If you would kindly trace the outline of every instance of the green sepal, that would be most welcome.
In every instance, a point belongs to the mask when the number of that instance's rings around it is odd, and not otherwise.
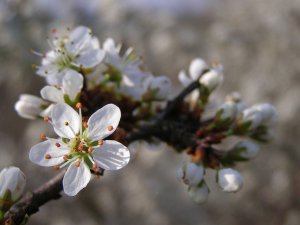
[[[13,203],[12,198],[12,194],[10,190],[6,190],[4,194],[1,196],[0,201],[0,210],[4,212],[5,212],[10,208]]]

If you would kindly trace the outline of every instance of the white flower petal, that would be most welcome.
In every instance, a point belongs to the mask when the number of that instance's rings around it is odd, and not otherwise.
[[[68,70],[66,73],[66,74],[63,79],[62,89],[63,89],[64,94],[68,95],[70,99],[70,100],[74,101],[77,96],[80,92],[83,86],[83,76],[77,72],[72,70]]]
[[[91,178],[91,173],[89,168],[82,159],[81,161],[80,159],[80,166],[78,167],[76,166],[76,162],[71,163],[63,179],[63,188],[65,193],[70,196],[74,196],[80,191],[87,186]]]
[[[105,52],[103,50],[95,49],[91,49],[93,50],[84,51],[86,52],[81,53],[77,60],[77,62],[78,64],[83,66],[84,67],[93,67],[97,65],[102,62],[105,56]]]
[[[64,162],[63,156],[70,153],[70,151],[68,148],[62,141],[53,139],[55,140],[48,140],[40,143],[32,147],[29,154],[29,159],[34,163],[38,165],[48,167],[58,165]],[[45,157],[48,153],[51,157],[50,159],[46,159]],[[56,147],[56,143],[60,143],[60,147]]]
[[[110,140],[105,140],[103,144],[103,145],[100,146],[94,149],[93,156],[94,159],[97,164],[98,165],[102,168],[106,170],[117,170],[122,168],[127,165],[130,159],[130,153],[127,147],[116,141]]]
[[[66,46],[69,51],[74,54],[76,54],[78,53],[92,40],[91,31],[89,28],[82,26],[78,26],[72,31],[69,37],[69,41]]]
[[[51,76],[56,74],[59,73],[58,67],[54,64],[45,64],[47,65],[43,65],[38,68],[36,72],[38,75],[48,78],[46,77],[51,77]]]
[[[185,71],[181,70],[178,76],[178,78],[182,85],[185,87],[192,83],[192,81],[187,75]]]
[[[68,138],[74,138],[79,132],[79,131],[81,124],[81,120],[79,115],[73,108],[68,105],[63,103],[60,103],[53,106],[51,119],[52,117],[52,123],[55,131],[57,135],[61,137]]]
[[[199,79],[199,77],[203,72],[204,70],[208,69],[208,65],[207,64],[204,60],[200,58],[197,58],[193,60],[190,65],[189,70],[190,77],[195,81]]]
[[[88,122],[87,134],[87,138],[92,141],[103,139],[113,133],[117,127],[119,123],[121,116],[121,112],[118,106],[117,106],[113,104],[108,104],[103,107],[95,112],[89,119]]]
[[[156,100],[164,100],[168,97],[170,90],[171,86],[171,82],[169,78],[164,76],[160,76],[158,77],[154,77],[151,82],[150,87],[150,89],[155,90],[157,90],[155,97]]]
[[[41,89],[40,93],[43,99],[56,103],[63,103],[64,101],[64,96],[63,92],[59,89],[53,86],[45,86],[45,87]]]

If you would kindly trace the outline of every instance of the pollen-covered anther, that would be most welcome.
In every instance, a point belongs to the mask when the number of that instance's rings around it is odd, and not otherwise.
[[[82,103],[78,102],[76,105],[77,110],[78,109],[81,109],[82,107]]]
[[[86,128],[88,128],[88,125],[86,121],[83,122],[83,127]]]
[[[45,159],[49,159],[47,160],[51,159],[51,155],[50,154],[46,154],[45,157]]]
[[[60,146],[61,148],[61,144],[59,143],[55,143],[55,146],[59,148]]]
[[[108,126],[108,130],[111,131],[114,129],[113,126],[109,125],[111,126]]]
[[[66,121],[64,124],[65,126],[69,126],[69,122]]]
[[[35,64],[33,64],[31,65],[32,69],[37,69],[37,65]]]
[[[44,122],[49,122],[50,118],[49,120],[49,117],[46,116],[43,118]]]
[[[91,147],[88,148],[88,153],[92,153],[93,152],[93,148]]]
[[[40,136],[40,140],[43,141],[47,140],[46,139],[46,135],[45,134],[41,134]]]
[[[58,166],[53,166],[53,168],[56,172],[57,171],[61,168]]]
[[[79,161],[78,160],[75,164],[76,167],[79,167],[81,162]]]
[[[77,150],[81,152],[82,151],[84,150],[84,146],[83,143],[80,143],[77,148]]]
[[[64,155],[63,158],[65,161],[68,160],[69,156],[68,155]]]
[[[102,140],[98,140],[98,145],[103,145],[104,143],[104,141]]]
[[[92,167],[93,169],[97,169],[98,167],[96,163],[93,163]]]

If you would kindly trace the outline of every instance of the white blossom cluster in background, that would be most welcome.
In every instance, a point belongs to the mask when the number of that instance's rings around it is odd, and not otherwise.
[[[271,104],[267,103],[258,104],[248,107],[241,99],[240,94],[235,92],[227,96],[225,102],[218,106],[215,103],[212,108],[209,99],[210,94],[223,82],[223,68],[220,64],[214,65],[209,69],[209,65],[200,58],[196,58],[191,62],[188,75],[184,70],[180,72],[178,77],[183,86],[187,86],[197,78],[204,88],[192,92],[186,99],[189,105],[189,109],[192,111],[197,107],[204,111],[201,118],[203,121],[211,120],[210,125],[202,130],[201,132],[222,131],[222,141],[216,140],[218,144],[212,146],[216,155],[222,156],[222,164],[217,166],[216,182],[224,192],[236,192],[242,188],[243,184],[243,178],[239,172],[229,167],[235,162],[248,160],[253,158],[258,154],[259,148],[257,142],[264,142],[269,141],[272,137],[272,132],[277,120],[277,114],[275,109]],[[177,173],[179,179],[183,181],[188,187],[188,191],[191,198],[198,203],[202,203],[206,201],[209,193],[209,189],[204,179],[205,171],[201,149],[201,146],[191,158],[192,162],[184,163]],[[224,148],[225,142],[229,142],[232,137],[241,137],[236,141],[232,141],[230,149]],[[199,79],[201,73],[203,76]],[[208,68],[209,72],[205,72]]]
[[[43,134],[41,138],[42,142],[37,144],[30,149],[29,158],[35,164],[46,167],[52,167],[56,170],[67,168],[63,180],[63,188],[66,195],[73,196],[87,186],[93,174],[98,175],[105,170],[117,170],[126,166],[132,156],[128,148],[116,140],[105,140],[109,135],[118,135],[117,129],[122,130],[133,130],[144,122],[152,119],[168,104],[159,104],[165,103],[170,99],[171,85],[170,79],[165,76],[155,76],[150,72],[145,70],[141,59],[132,48],[125,48],[109,37],[101,45],[97,38],[92,35],[92,31],[88,27],[79,26],[72,30],[68,28],[64,32],[53,28],[51,39],[47,39],[50,49],[48,53],[41,53],[32,49],[33,53],[41,57],[41,65],[33,65],[37,75],[45,78],[46,84],[40,91],[40,97],[27,94],[21,95],[15,106],[16,111],[21,117],[29,119],[41,119],[52,125],[58,138],[50,138]],[[187,96],[179,111],[180,115],[173,115],[175,120],[194,127],[192,136],[197,139],[195,144],[184,149],[175,149],[179,152],[185,151],[191,158],[190,162],[185,162],[178,171],[178,178],[184,182],[188,187],[189,196],[197,203],[203,203],[208,199],[209,188],[205,181],[206,169],[216,169],[216,181],[224,192],[238,192],[244,184],[241,174],[233,168],[237,163],[254,158],[259,150],[258,142],[265,142],[271,139],[272,131],[277,119],[277,114],[273,106],[268,103],[258,104],[249,107],[241,99],[239,93],[233,93],[227,96],[223,104],[216,105],[211,97],[214,92],[223,82],[223,66],[218,63],[209,64],[200,58],[196,58],[191,63],[187,72],[183,70],[178,75],[179,80],[185,88],[196,82],[200,86]],[[25,184],[24,174],[17,168],[11,167],[3,170],[0,175],[0,212],[2,216],[9,207],[21,197]],[[223,146],[234,137],[238,139],[229,148]],[[161,146],[163,137],[150,137]],[[121,121],[121,113],[126,117],[129,121]],[[174,143],[165,142],[170,145],[175,148]],[[153,144],[144,142],[153,148]],[[118,128],[120,120],[122,126]],[[2,202],[9,202],[5,206]]]

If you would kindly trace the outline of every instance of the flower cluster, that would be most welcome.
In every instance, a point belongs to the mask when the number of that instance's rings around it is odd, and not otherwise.
[[[199,58],[194,59],[190,64],[188,73],[183,70],[179,73],[178,78],[186,90],[192,90],[182,101],[181,95],[168,104],[171,86],[171,80],[164,76],[155,76],[150,72],[145,70],[141,59],[131,47],[127,49],[110,38],[106,39],[101,45],[88,27],[80,26],[72,30],[68,29],[65,34],[53,29],[53,40],[48,40],[51,50],[44,54],[35,51],[31,51],[42,58],[41,66],[34,65],[37,74],[45,78],[47,85],[40,90],[41,97],[23,94],[15,105],[15,109],[21,117],[31,119],[40,118],[52,125],[58,138],[51,138],[41,134],[42,142],[37,144],[30,149],[29,158],[35,164],[46,167],[52,167],[57,170],[67,167],[63,180],[63,188],[66,195],[73,196],[87,186],[93,175],[103,175],[104,170],[118,170],[127,165],[131,157],[128,148],[122,144],[130,144],[137,151],[142,145],[132,143],[136,140],[149,146],[171,146],[178,152],[185,151],[190,158],[190,162],[185,162],[178,171],[178,178],[188,186],[188,193],[195,202],[202,203],[206,201],[210,191],[205,179],[206,169],[214,169],[216,173],[216,182],[224,192],[238,192],[243,185],[243,179],[240,173],[233,168],[239,162],[250,160],[258,154],[259,148],[258,143],[270,140],[277,117],[274,107],[268,103],[258,104],[248,107],[237,92],[227,96],[222,104],[216,104],[212,97],[214,92],[223,82],[223,65],[216,63],[210,64]],[[0,186],[9,190],[13,195],[15,187]],[[120,128],[117,129],[121,118],[121,109],[123,114]],[[226,142],[230,142],[230,147],[226,147]],[[20,196],[14,195],[13,201]],[[151,140],[156,143],[146,144]],[[138,135],[131,134],[140,131]],[[111,135],[111,140],[105,139]],[[131,140],[127,137],[136,137]]]
[[[218,184],[224,192],[237,192],[243,185],[243,179],[240,173],[232,168],[237,162],[244,161],[254,158],[258,154],[259,146],[254,142],[266,142],[272,138],[272,129],[276,123],[277,119],[277,114],[273,106],[268,103],[258,104],[248,107],[241,99],[239,93],[233,93],[227,96],[224,103],[210,108],[210,96],[213,92],[223,81],[223,67],[220,65],[210,67],[204,60],[197,58],[191,62],[189,70],[189,77],[183,70],[179,74],[179,79],[184,86],[189,84],[194,81],[199,81],[201,84],[200,89],[193,92],[185,99],[189,105],[189,111],[193,113],[193,119],[201,121],[195,132],[197,143],[193,146],[187,146],[186,153],[191,156],[191,162],[182,164],[184,165],[178,170],[178,176],[188,187],[189,196],[197,203],[202,203],[206,201],[209,193],[209,189],[204,179],[205,172],[205,168],[216,169],[216,180]],[[226,147],[226,142],[230,142],[230,148]],[[233,139],[238,141],[229,141]]]
[[[48,85],[43,88],[40,93],[42,98],[26,94],[21,95],[19,100],[14,107],[20,116],[28,119],[41,118],[47,116],[51,116],[51,111],[53,104],[60,103],[66,103],[74,107],[82,95],[87,91],[99,88],[109,90],[123,96],[127,96],[133,101],[137,101],[145,103],[163,101],[167,100],[170,91],[171,85],[170,79],[165,76],[154,76],[149,72],[142,69],[143,65],[140,59],[134,52],[132,48],[123,51],[122,45],[116,45],[113,39],[109,38],[105,41],[101,47],[98,39],[92,35],[91,31],[88,27],[79,26],[72,30],[68,28],[66,33],[60,33],[55,29],[52,30],[53,36],[53,40],[48,40],[51,50],[45,54],[32,50],[33,53],[42,58],[40,66],[32,65],[38,75],[44,77]],[[86,86],[84,91],[83,86]]]

